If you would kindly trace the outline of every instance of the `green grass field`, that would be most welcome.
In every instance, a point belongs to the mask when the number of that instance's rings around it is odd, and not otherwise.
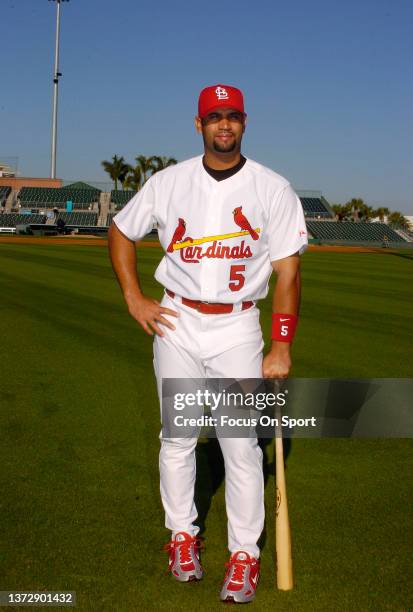
[[[227,556],[224,487],[222,481],[214,496],[207,466],[209,442],[198,445],[198,486],[202,507],[211,504],[206,519],[205,579],[197,584],[179,584],[166,574],[166,555],[161,549],[167,538],[158,488],[159,411],[152,371],[152,342],[127,315],[104,248],[78,245],[58,246],[25,244],[17,244],[0,243],[1,302],[0,306],[1,366],[1,511],[0,590],[76,590],[79,610],[222,610],[218,595]],[[285,594],[274,589],[274,478],[269,474],[266,487],[267,520],[262,557],[262,580],[253,606],[256,610],[350,612],[373,610],[411,611],[411,584],[412,444],[410,440],[292,440],[286,468],[287,474],[295,569],[295,590]],[[312,251],[303,257],[303,294],[301,320],[294,351],[293,376],[319,377],[412,377],[412,253],[354,254]],[[158,298],[163,290],[151,280],[161,252],[156,248],[138,249],[140,276],[147,293]],[[270,323],[270,299],[260,304],[262,324],[268,338]],[[271,448],[267,447],[267,460],[272,463]]]

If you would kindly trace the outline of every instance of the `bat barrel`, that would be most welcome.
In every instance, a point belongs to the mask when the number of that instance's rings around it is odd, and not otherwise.
[[[281,411],[277,406],[276,417],[278,422],[275,433],[275,437],[276,495],[275,540],[276,554],[276,576],[277,588],[281,590],[291,590],[293,587],[293,569],[292,558],[291,535],[288,510],[288,506],[285,473],[281,419]]]

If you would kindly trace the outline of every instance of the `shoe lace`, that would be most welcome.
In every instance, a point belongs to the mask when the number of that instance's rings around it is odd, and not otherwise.
[[[233,571],[231,580],[235,582],[244,582],[244,575],[247,565],[252,562],[245,560],[241,560],[235,559],[224,565],[228,568],[227,572],[229,573],[233,567]]]
[[[181,563],[185,563],[190,562],[192,557],[191,552],[191,548],[193,544],[195,548],[195,542],[191,541],[187,541],[189,542],[184,542],[180,547],[180,553]]]
[[[168,544],[164,545],[164,549],[170,552],[175,549],[179,549],[180,555],[181,563],[187,563],[191,561],[191,546],[194,546],[198,552],[204,548],[202,538],[195,536],[191,537],[193,538],[183,541],[179,541],[171,540]]]

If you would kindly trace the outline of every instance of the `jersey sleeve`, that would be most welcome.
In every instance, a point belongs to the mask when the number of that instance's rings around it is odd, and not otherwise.
[[[268,243],[270,261],[278,260],[289,256],[297,252],[301,255],[306,249],[308,245],[306,225],[301,202],[291,185],[287,185],[283,190],[279,197],[271,204],[267,229]]]
[[[113,221],[121,232],[129,239],[135,241],[140,239],[149,233],[152,229],[156,220],[155,213],[155,190],[154,179],[150,178],[145,184],[131,199],[121,211],[114,217]]]

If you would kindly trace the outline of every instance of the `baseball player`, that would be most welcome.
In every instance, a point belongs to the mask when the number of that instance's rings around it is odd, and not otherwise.
[[[202,89],[194,126],[203,139],[204,154],[154,174],[115,218],[109,233],[110,254],[129,312],[149,335],[154,335],[154,367],[161,403],[162,379],[249,378],[287,377],[291,366],[290,347],[297,323],[300,294],[299,256],[307,246],[306,226],[300,201],[287,180],[278,174],[241,154],[241,143],[246,124],[243,95],[238,88],[220,84]],[[258,541],[264,526],[264,492],[261,451],[256,438],[218,438],[225,462],[225,494],[228,524],[228,546],[230,554],[220,595],[222,601],[245,603],[254,600],[260,569]],[[160,459],[160,490],[165,513],[165,525],[172,533],[168,546],[170,574],[178,581],[200,580],[203,575],[194,500],[196,437],[161,438]],[[165,252],[154,277],[166,289],[161,303],[145,296],[140,285],[137,271],[135,242],[149,233],[155,222],[158,227],[159,240]],[[256,301],[267,296],[269,278],[274,269],[277,278],[273,301],[272,348],[263,359],[263,340]]]

